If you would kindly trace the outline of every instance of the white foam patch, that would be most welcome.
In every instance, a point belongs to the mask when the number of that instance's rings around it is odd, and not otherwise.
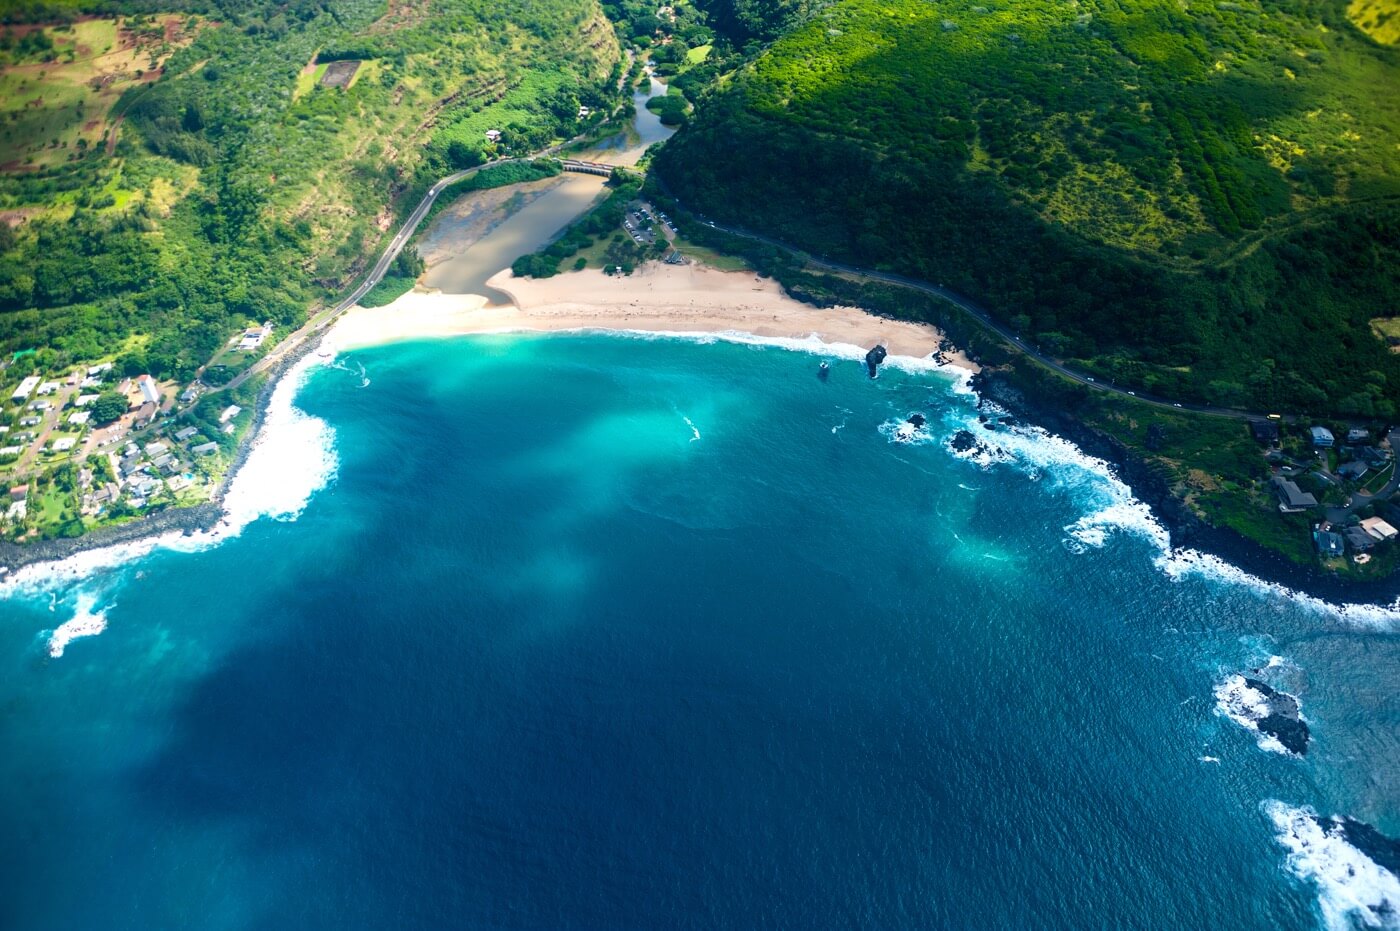
[[[933,442],[937,439],[929,432],[927,423],[921,426],[917,426],[906,419],[893,419],[879,425],[878,430],[889,442],[903,444],[920,445]]]
[[[232,481],[224,498],[224,517],[214,529],[188,534],[174,531],[126,543],[81,552],[63,560],[28,565],[7,576],[0,586],[0,597],[38,593],[66,585],[135,560],[158,549],[191,552],[206,549],[239,535],[248,525],[262,518],[292,520],[300,515],[314,493],[334,479],[338,465],[332,428],[323,420],[306,414],[294,405],[295,397],[313,368],[322,361],[309,353],[281,379],[274,389],[261,426],[246,459]]]
[[[1292,755],[1282,743],[1272,736],[1260,731],[1257,724],[1271,713],[1271,706],[1268,698],[1263,693],[1249,685],[1241,674],[1233,674],[1217,685],[1214,691],[1216,699],[1216,713],[1223,715],[1242,727],[1255,733],[1257,742],[1261,749],[1286,755]]]
[[[54,658],[62,657],[67,646],[74,639],[99,635],[106,629],[106,618],[102,612],[95,610],[95,597],[86,595],[79,597],[73,617],[54,630],[48,639],[47,648],[50,656]]]
[[[1400,878],[1382,867],[1348,842],[1337,819],[1321,819],[1312,808],[1289,806],[1277,800],[1269,800],[1262,807],[1277,829],[1277,840],[1287,851],[1287,867],[1296,877],[1317,887],[1319,907],[1325,928],[1342,931],[1360,926],[1381,929],[1400,929]]]

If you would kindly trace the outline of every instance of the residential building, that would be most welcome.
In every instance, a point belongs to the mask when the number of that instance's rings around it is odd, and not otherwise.
[[[1342,477],[1353,481],[1358,480],[1365,476],[1369,470],[1369,466],[1365,462],[1358,460],[1354,460],[1343,464],[1337,468],[1337,474]]]
[[[138,380],[139,389],[144,402],[152,404],[158,404],[161,398],[160,390],[157,384],[150,375],[141,375]]]
[[[154,457],[160,455],[168,450],[168,445],[160,441],[154,441],[146,444],[144,448],[147,455]]]
[[[1318,553],[1325,557],[1339,557],[1344,555],[1345,549],[1345,541],[1343,536],[1335,532],[1318,530],[1314,532],[1314,540]]]
[[[502,134],[500,130],[494,129],[490,129],[485,132],[485,138],[490,143],[497,143],[501,138]]]
[[[91,417],[91,412],[85,411],[78,411],[69,415],[68,422],[73,425],[80,426],[87,424]]]
[[[1317,448],[1330,448],[1334,446],[1335,440],[1333,435],[1329,429],[1323,426],[1312,426],[1311,433],[1312,445]]]
[[[1252,420],[1250,424],[1251,433],[1256,441],[1267,445],[1275,443],[1280,439],[1279,426],[1277,422],[1268,420]]]
[[[26,500],[28,495],[28,484],[21,484],[9,487],[9,495],[12,501],[17,501]]]
[[[24,378],[12,394],[12,403],[24,403],[40,384],[41,380],[37,375]]]
[[[46,381],[41,384],[37,390],[37,395],[42,396],[50,395],[58,392],[62,386],[60,382],[54,381]]]
[[[95,378],[99,378],[114,368],[113,363],[109,362],[87,368],[87,376]]]
[[[230,405],[221,412],[219,418],[220,423],[227,423],[237,416],[242,412],[242,408],[237,405]]]
[[[1378,516],[1361,520],[1360,526],[1367,534],[1379,541],[1387,541],[1395,538],[1400,532],[1393,526]]]
[[[174,439],[181,442],[185,441],[197,434],[198,430],[196,427],[190,426],[177,431],[174,435]]]
[[[79,394],[74,401],[75,406],[80,407],[86,407],[98,400],[99,394],[87,393],[85,394]]]
[[[1362,428],[1351,428],[1347,430],[1346,438],[1347,442],[1353,444],[1364,442],[1370,438],[1370,434],[1369,430]]]
[[[51,446],[51,450],[56,453],[70,451],[76,444],[76,439],[66,437],[53,440]]]
[[[1347,527],[1344,533],[1348,545],[1354,552],[1364,553],[1374,548],[1376,540],[1359,526]]]
[[[1271,480],[1275,486],[1279,501],[1279,510],[1284,513],[1298,513],[1317,506],[1318,502],[1313,494],[1302,491],[1296,483],[1280,476],[1275,476]]]
[[[209,442],[193,447],[190,451],[197,456],[203,456],[215,453],[218,449],[218,445],[213,442]]]

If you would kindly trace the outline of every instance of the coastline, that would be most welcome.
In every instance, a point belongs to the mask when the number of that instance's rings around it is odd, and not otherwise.
[[[1165,479],[1120,441],[1081,422],[1067,412],[1034,400],[993,372],[985,370],[972,377],[971,385],[982,405],[991,403],[1074,444],[1085,454],[1106,461],[1137,498],[1145,504],[1170,534],[1172,549],[1192,549],[1215,558],[1249,576],[1334,605],[1360,605],[1391,609],[1400,598],[1400,577],[1369,581],[1338,579],[1314,567],[1298,564],[1231,530],[1210,525],[1192,512],[1172,491]]]
[[[891,359],[930,359],[965,373],[981,407],[991,403],[1074,444],[1087,455],[1104,460],[1170,533],[1172,549],[1196,550],[1262,582],[1336,606],[1391,607],[1400,599],[1400,577],[1372,582],[1342,580],[1292,562],[1231,531],[1206,524],[1173,495],[1165,480],[1119,441],[1076,420],[1071,414],[1030,398],[993,371],[984,371],[932,325],[881,317],[854,307],[815,307],[788,296],[775,281],[703,267],[651,264],[633,276],[607,276],[595,269],[542,280],[515,278],[508,269],[489,279],[490,286],[512,297],[512,305],[490,305],[485,297],[414,289],[383,308],[354,307],[331,325],[320,340],[308,340],[273,365],[259,393],[250,430],[210,500],[197,506],[169,509],[74,538],[25,544],[0,543],[0,565],[12,572],[37,563],[54,562],[85,552],[179,532],[184,536],[215,529],[227,521],[226,494],[260,440],[271,399],[283,378],[311,352],[326,358],[347,351],[403,341],[478,334],[590,332],[750,338],[774,342],[811,340],[813,346],[829,345],[834,352],[885,344]]]
[[[316,348],[316,342],[305,341],[267,369],[267,379],[259,391],[249,429],[209,500],[186,507],[168,507],[163,510],[139,516],[123,524],[95,529],[77,537],[38,541],[27,545],[0,541],[0,567],[8,571],[0,572],[0,583],[27,566],[49,562],[58,562],[83,553],[178,533],[186,537],[214,530],[226,521],[227,515],[224,504],[229,489],[258,442],[274,392],[283,379],[305,356]]]
[[[354,308],[337,321],[321,343],[329,351],[340,352],[408,339],[505,332],[556,332],[590,330],[668,334],[739,333],[766,339],[809,339],[869,348],[882,343],[892,355],[920,359],[932,356],[973,374],[980,369],[959,350],[950,349],[944,334],[930,325],[880,317],[854,307],[817,308],[789,297],[776,282],[744,272],[727,272],[701,266],[650,263],[631,276],[608,276],[598,270],[572,272],[541,280],[516,278],[508,269],[495,275],[486,284],[512,298],[511,305],[490,305],[482,296],[413,290],[383,308]]]

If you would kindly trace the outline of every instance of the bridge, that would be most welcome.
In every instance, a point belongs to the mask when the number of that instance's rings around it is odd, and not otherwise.
[[[568,171],[593,174],[609,177],[613,174],[614,166],[608,164],[571,159],[561,159],[560,163],[563,170]]]

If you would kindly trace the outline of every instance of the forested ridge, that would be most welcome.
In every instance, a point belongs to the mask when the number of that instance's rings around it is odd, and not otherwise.
[[[21,219],[16,227],[0,222],[0,350],[40,349],[32,364],[43,367],[121,355],[126,369],[186,379],[231,333],[251,321],[299,324],[311,304],[337,293],[432,179],[495,154],[526,151],[577,130],[579,103],[601,106],[616,92],[619,52],[613,31],[594,0],[97,0],[8,6],[4,20],[40,22],[59,45],[86,13],[113,16],[124,33],[173,10],[188,19],[188,40],[114,106],[111,117],[123,116],[114,152],[89,147],[50,167],[14,166],[0,173],[0,211]],[[67,58],[29,42],[9,41],[13,67],[40,68],[40,80],[53,82]],[[322,86],[327,61],[360,62],[348,86]],[[503,131],[499,145],[485,142],[488,127]]]
[[[655,168],[691,208],[829,255],[942,283],[981,301],[1047,350],[1121,382],[1189,401],[1390,418],[1400,397],[1400,361],[1372,331],[1372,320],[1396,313],[1400,295],[1400,94],[1400,55],[1349,21],[1346,3],[1303,0],[1197,3],[1023,0],[1014,4],[970,0],[840,0],[824,7],[772,6],[792,30],[701,101],[695,118],[659,155]],[[754,6],[715,0],[717,24],[751,13]]]

